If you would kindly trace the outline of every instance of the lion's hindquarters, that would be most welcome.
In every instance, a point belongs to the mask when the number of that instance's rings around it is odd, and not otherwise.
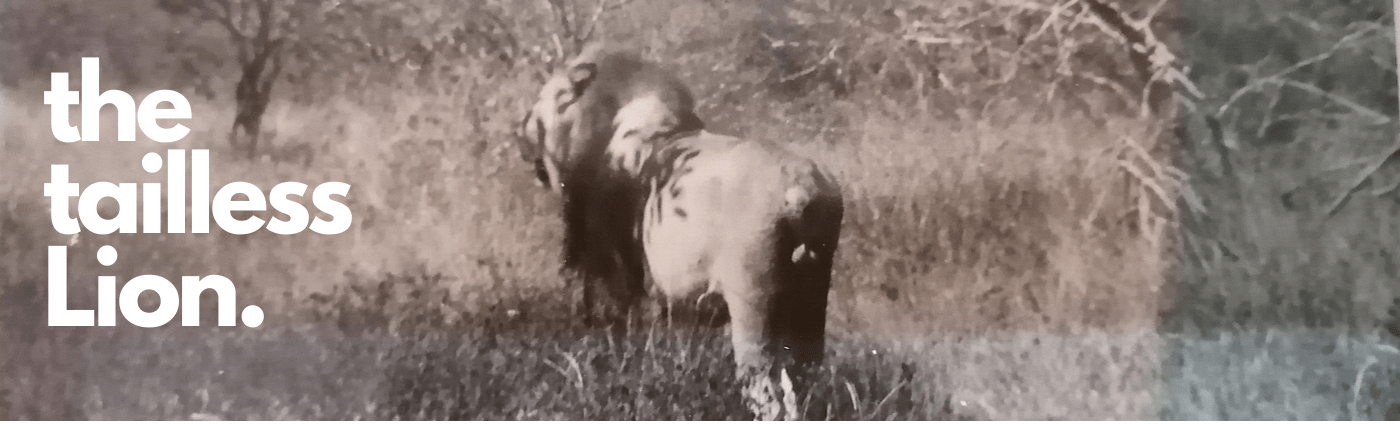
[[[644,211],[643,240],[656,287],[665,295],[674,298],[688,298],[707,292],[721,293],[727,299],[734,297],[728,287],[731,281],[750,279],[744,277],[761,268],[749,263],[768,257],[771,253],[758,247],[769,246],[774,235],[771,224],[781,212],[774,193],[779,193],[782,180],[778,169],[762,163],[766,158],[752,158],[738,139],[703,133],[676,141],[655,154],[643,176],[649,191]]]
[[[842,217],[842,199],[836,183],[812,161],[772,144],[736,139],[702,132],[658,148],[641,172],[648,191],[644,209],[642,234],[647,260],[658,295],[672,299],[690,299],[704,293],[720,293],[728,308],[737,372],[754,400],[776,400],[779,394],[772,393],[778,374],[787,369],[799,386],[805,386],[808,367],[823,360],[827,301],[833,261]]]
[[[801,363],[820,362],[824,345],[825,317],[833,257],[843,211],[840,190],[828,175],[810,160],[773,145],[704,134],[677,142],[696,154],[665,164],[674,171],[664,179],[657,179],[647,204],[645,238],[648,259],[657,288],[667,297],[691,297],[703,292],[719,292],[729,306],[736,356],[741,365],[766,366],[780,356]]]

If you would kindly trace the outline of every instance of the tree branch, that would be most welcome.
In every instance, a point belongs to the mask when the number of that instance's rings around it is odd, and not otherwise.
[[[563,37],[573,42],[575,32],[570,18],[568,9],[563,0],[545,0],[551,7],[560,28]],[[556,38],[555,43],[561,59],[569,53],[563,51],[561,43]],[[554,35],[559,35],[559,32]]]
[[[1372,31],[1377,27],[1368,27],[1359,31],[1346,35],[1325,52],[1301,61],[1270,76],[1253,81],[1233,93],[1218,109],[1216,116],[1224,114],[1231,106],[1245,95],[1268,84],[1284,84],[1284,77],[1301,69],[1328,59],[1352,42]]]
[[[272,63],[272,67],[269,73],[265,74],[261,82],[260,92],[265,94],[270,93],[271,87],[282,71],[283,63],[283,59],[281,49],[284,43],[284,39],[279,38],[268,47],[267,54]]]
[[[598,21],[602,15],[607,5],[607,0],[599,0],[598,5],[591,17],[587,23],[586,29],[583,30],[582,36],[575,40],[575,49],[580,49],[582,43],[590,38],[597,26]]]
[[[1347,184],[1347,189],[1341,196],[1329,203],[1326,214],[1329,218],[1335,215],[1351,196],[1355,194],[1367,181],[1373,179],[1375,174],[1385,166],[1389,164],[1393,166],[1395,162],[1400,162],[1400,143],[1390,149],[1392,153],[1383,157],[1379,160],[1367,166],[1360,174]]]
[[[1373,119],[1375,125],[1379,125],[1388,124],[1392,119],[1391,117],[1375,110],[1361,105],[1343,97],[1332,94],[1310,84],[1307,84],[1294,80],[1282,78],[1276,78],[1274,82],[1283,86],[1297,88],[1327,99],[1344,106],[1359,114],[1365,115]]]

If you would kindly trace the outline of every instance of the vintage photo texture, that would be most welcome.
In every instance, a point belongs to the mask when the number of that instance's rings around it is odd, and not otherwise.
[[[952,419],[1400,419],[1400,141],[1397,137],[1396,33],[1391,2],[1272,0],[481,0],[8,0],[0,3],[0,300],[0,419],[415,419],[419,420]],[[45,187],[53,164],[68,164],[73,182],[165,182],[165,174],[141,169],[144,154],[207,148],[211,185],[346,182],[351,224],[342,234],[226,233],[65,235],[55,231]],[[620,181],[650,189],[640,198],[610,198],[547,179],[561,154],[541,134],[569,136],[570,126],[548,127],[573,104],[549,103],[644,78],[569,61],[599,41],[641,59],[656,75],[647,90],[686,90],[690,101],[643,109],[639,120],[662,135],[630,145]],[[201,325],[48,327],[50,246],[67,246],[67,302],[74,309],[98,306],[98,278],[225,276],[235,285],[237,306],[258,305],[266,316],[261,326],[216,326],[216,295],[200,296]],[[78,90],[83,57],[99,57],[101,87],[143,96],[174,89],[191,103],[190,134],[178,142],[118,141],[114,108],[103,109],[100,142],[57,142],[44,95],[58,71]],[[668,299],[655,267],[667,261],[710,273],[697,281],[726,293]],[[816,338],[819,363],[784,368],[793,345]],[[629,244],[674,221],[708,222],[646,245]],[[799,314],[769,293],[825,300]],[[696,156],[693,168],[662,154],[665,142]],[[634,283],[588,278],[621,274],[610,267],[644,271]],[[682,210],[678,191],[655,191],[646,182],[688,183]],[[96,262],[98,249],[111,245],[121,253],[111,267]],[[145,312],[160,301],[153,291],[139,296]],[[111,199],[97,205],[105,218],[117,213]],[[236,217],[282,218],[267,210]],[[819,272],[791,272],[810,262]]]

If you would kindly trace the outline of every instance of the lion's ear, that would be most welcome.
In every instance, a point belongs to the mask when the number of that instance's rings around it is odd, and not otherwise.
[[[596,64],[590,63],[582,63],[574,66],[570,69],[568,75],[571,82],[576,93],[582,92],[596,77],[597,69]]]

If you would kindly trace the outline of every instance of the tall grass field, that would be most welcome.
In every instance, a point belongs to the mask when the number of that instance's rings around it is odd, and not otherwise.
[[[1395,26],[1390,4],[1321,7],[1303,2],[1241,2],[1216,15],[1206,0],[1171,5],[1175,54],[1199,92],[1192,105],[1142,110],[1116,100],[1113,93],[1030,65],[1001,84],[972,85],[1004,77],[994,43],[883,52],[771,64],[752,40],[847,34],[792,17],[807,32],[764,32],[773,7],[794,9],[836,2],[793,1],[776,6],[743,1],[687,2],[640,0],[608,13],[606,36],[628,41],[690,82],[711,132],[782,142],[828,166],[841,183],[846,205],[830,300],[826,362],[798,405],[805,420],[1400,419],[1400,193],[1362,190],[1331,214],[1320,207],[1350,189],[1346,164],[1381,164],[1397,146],[1394,34],[1379,30],[1349,39],[1360,47],[1331,47],[1367,24]],[[0,45],[39,68],[0,67],[0,416],[3,420],[201,420],[751,420],[735,383],[733,357],[723,319],[707,316],[643,317],[610,327],[585,327],[576,308],[581,289],[561,273],[561,201],[536,183],[532,166],[520,160],[512,130],[538,91],[540,62],[505,65],[468,56],[436,61],[436,74],[392,64],[354,75],[351,64],[302,58],[277,81],[253,158],[229,144],[238,71],[232,59],[178,67],[160,43],[206,44],[209,57],[233,57],[217,24],[192,24],[152,0],[19,2],[0,8]],[[143,155],[169,149],[209,149],[212,188],[242,180],[267,191],[280,182],[348,182],[352,226],[341,234],[192,234],[59,234],[44,190],[53,164],[67,164],[74,182],[164,183],[167,175],[141,169]],[[202,297],[202,326],[49,327],[48,246],[67,245],[69,308],[95,309],[98,276],[225,276],[236,284],[238,306],[259,305],[267,316],[260,328],[215,326],[215,297]],[[122,89],[138,100],[156,89],[176,89],[192,101],[191,133],[177,143],[118,142],[114,109],[103,109],[101,142],[55,141],[44,99],[50,72],[68,72],[76,89],[82,56],[101,57],[103,89]],[[1058,2],[950,2],[948,12],[891,0],[856,15],[854,5],[826,5],[829,16],[892,17],[1026,16],[1025,46],[1055,42],[1034,33],[1080,35],[1043,15]],[[1306,70],[1314,89],[1231,95],[1310,57],[1335,50]],[[547,13],[546,4],[505,2],[501,14]],[[1298,118],[1286,131],[1271,128],[1285,115],[1326,115],[1328,120]],[[120,253],[113,266],[98,264],[96,251],[109,244]],[[155,22],[143,29],[113,23],[144,16]],[[1289,21],[1289,16],[1313,17],[1317,32]],[[1335,98],[1390,118],[1382,123]],[[210,95],[195,90],[194,75],[204,76]],[[139,301],[150,312],[158,298],[146,292]],[[109,199],[97,207],[109,218],[117,206]],[[1375,67],[1374,75],[1344,74],[1363,67]],[[150,61],[115,59],[133,51]],[[863,38],[868,53],[884,38]]]

